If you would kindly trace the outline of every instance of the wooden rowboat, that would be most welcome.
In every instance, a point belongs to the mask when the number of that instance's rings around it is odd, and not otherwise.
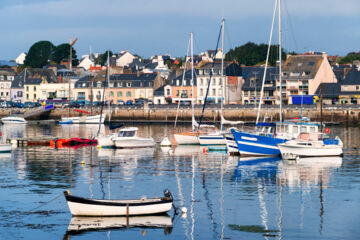
[[[164,197],[150,198],[143,197],[139,199],[119,200],[103,200],[79,197],[71,195],[69,191],[65,191],[64,195],[67,201],[70,211],[73,216],[126,216],[143,215],[147,215],[165,213],[171,210],[173,199],[171,194],[168,190],[164,190]]]

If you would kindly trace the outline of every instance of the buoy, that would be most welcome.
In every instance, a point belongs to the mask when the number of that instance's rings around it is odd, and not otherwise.
[[[186,207],[182,207],[181,210],[182,213],[187,213],[187,208]]]
[[[203,148],[203,153],[206,154],[207,154],[207,148]]]
[[[81,161],[81,164],[84,165],[85,163],[85,161]]]

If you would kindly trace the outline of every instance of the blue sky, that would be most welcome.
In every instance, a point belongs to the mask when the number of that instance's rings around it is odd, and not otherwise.
[[[196,53],[215,48],[217,36],[222,16],[226,19],[225,51],[250,41],[261,43],[268,43],[274,0],[225,0],[221,1],[205,0],[183,0],[179,1],[167,0],[133,0],[129,1],[119,0],[1,0],[0,15],[2,37],[0,39],[0,59],[14,59],[22,52],[27,52],[32,44],[40,40],[48,40],[57,45],[68,41],[71,36],[80,38],[75,46],[78,56],[88,53],[90,45],[93,52],[103,53],[107,48],[116,53],[125,49],[144,57],[148,57],[154,54],[164,54],[168,53],[174,56],[183,56],[186,52],[189,32],[194,32],[194,49]],[[333,55],[337,54],[343,55],[351,51],[360,51],[360,0],[283,0],[283,45],[285,49],[298,52],[311,51],[323,51]]]

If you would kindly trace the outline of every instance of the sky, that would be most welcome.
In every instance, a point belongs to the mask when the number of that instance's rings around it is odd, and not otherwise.
[[[102,53],[109,49],[116,53],[122,50],[128,50],[143,57],[149,57],[156,54],[169,54],[173,56],[185,56],[190,32],[194,32],[194,52],[198,53],[215,48],[222,17],[225,17],[225,51],[249,42],[262,43],[268,43],[275,0],[156,0],[1,0],[0,9],[1,34],[0,43],[0,59],[5,60],[15,59],[21,52],[28,52],[31,45],[40,40],[49,40],[55,45],[69,42],[70,38],[79,38],[74,47],[77,52],[78,58],[90,51]],[[360,0],[282,0],[282,46],[288,51],[295,51],[301,53],[309,51],[315,51],[326,52],[330,55],[345,55],[349,52],[360,52]],[[273,43],[277,43],[277,33],[275,33]]]

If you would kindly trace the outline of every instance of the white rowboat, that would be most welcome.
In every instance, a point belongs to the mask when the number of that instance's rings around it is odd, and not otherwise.
[[[140,199],[118,200],[101,200],[97,199],[85,198],[70,195],[68,191],[65,191],[64,194],[68,204],[70,211],[73,216],[122,216],[145,215],[149,215],[156,214],[165,213],[171,210],[173,199],[169,191],[165,190],[164,193],[164,197],[150,198],[143,197]]]

